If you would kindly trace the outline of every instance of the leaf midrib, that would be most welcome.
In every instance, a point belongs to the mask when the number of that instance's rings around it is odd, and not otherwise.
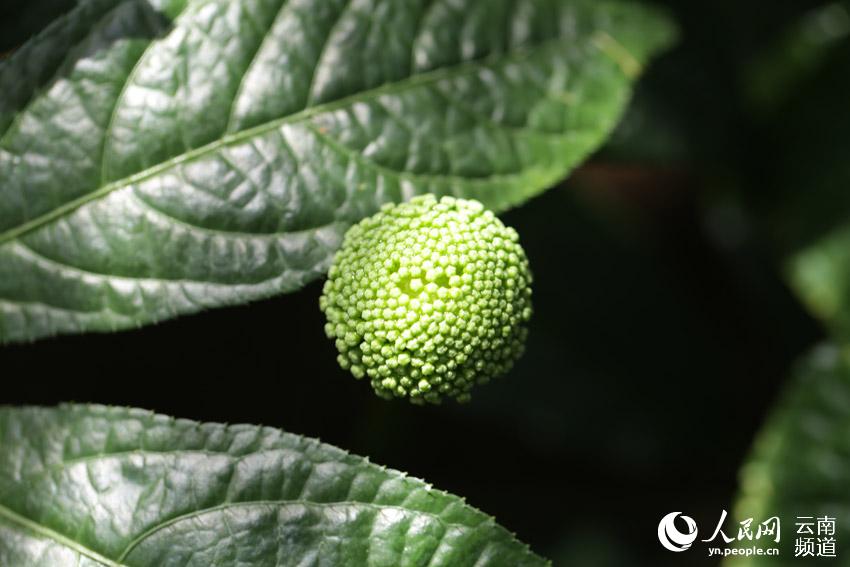
[[[386,83],[377,87],[349,95],[336,100],[306,108],[300,111],[220,138],[205,145],[174,157],[136,173],[114,181],[22,224],[0,233],[0,246],[17,239],[71,213],[82,206],[105,197],[117,190],[146,180],[177,166],[212,153],[217,150],[272,131],[284,125],[300,123],[321,114],[341,109],[349,105],[374,100],[383,95],[392,94],[474,72],[484,65],[495,62],[519,60],[530,57],[533,53],[567,41],[565,38],[553,38],[533,45],[515,48],[509,52],[499,52],[451,66],[424,72],[393,83]],[[599,48],[593,40],[603,34],[611,41],[617,41],[605,31],[596,31],[588,36],[589,42],[607,56],[612,57],[607,50]]]
[[[74,551],[80,555],[109,567],[130,567],[126,565],[112,560],[55,531],[13,511],[0,503],[0,517],[31,532],[61,544]]]
[[[387,505],[361,501],[347,500],[328,502],[318,502],[300,499],[290,500],[263,500],[240,502],[227,502],[214,506],[191,511],[159,523],[146,530],[127,544],[117,561],[109,558],[54,530],[13,511],[0,503],[0,517],[15,525],[67,547],[80,555],[109,567],[132,567],[123,562],[135,548],[155,534],[181,521],[208,513],[242,507],[257,506],[283,507],[288,506],[328,507],[337,506],[352,506],[382,510],[393,509],[416,515],[428,516],[447,530],[456,527],[469,530],[476,530],[486,526],[501,531],[503,536],[516,540],[514,535],[500,526],[490,517],[475,526],[448,521],[436,514],[425,511],[412,509],[397,505]],[[527,545],[521,543],[523,554],[530,558],[536,557]]]
[[[114,408],[93,404],[61,404],[58,408],[62,419],[50,423],[47,439],[57,439],[66,435],[76,424],[92,418],[105,420],[114,426],[130,422],[141,423],[143,428],[177,427],[171,432],[179,437],[185,432],[204,428],[207,435],[240,435],[253,432],[255,438],[248,444],[260,443],[257,448],[234,454],[218,451],[204,447],[201,452],[237,458],[256,455],[272,448],[264,445],[265,441],[285,443],[278,448],[303,454],[328,452],[328,456],[338,463],[357,469],[369,470],[378,469],[398,481],[412,481],[419,486],[404,491],[405,496],[401,503],[375,503],[376,495],[367,500],[352,499],[350,490],[337,500],[324,502],[304,498],[303,494],[293,498],[267,498],[240,502],[228,501],[175,515],[143,530],[125,545],[114,559],[110,559],[82,544],[9,508],[4,502],[0,502],[0,520],[7,520],[12,529],[19,529],[39,535],[65,546],[85,557],[109,567],[132,567],[125,561],[135,547],[154,533],[181,520],[214,510],[263,505],[282,507],[297,505],[312,507],[353,506],[383,510],[391,509],[429,517],[448,529],[455,526],[470,530],[493,529],[496,540],[506,545],[511,541],[529,564],[552,565],[536,554],[512,532],[496,522],[495,518],[471,506],[462,498],[434,488],[424,481],[397,470],[372,463],[368,459],[313,439],[278,430],[235,424],[203,423],[172,418],[163,419],[159,414],[130,408]],[[448,518],[439,513],[405,505],[407,498],[422,489],[431,494],[444,496],[481,516],[481,521],[472,523],[460,521],[460,517]],[[146,450],[142,446],[122,451],[90,453],[48,464],[62,469],[68,465],[109,457],[151,452],[157,454],[184,453],[186,449],[168,448],[161,450]],[[7,410],[14,419],[16,414],[29,415],[30,407],[17,408],[0,406],[0,418]],[[10,488],[21,490],[29,484],[30,474],[23,477],[16,475]],[[40,410],[22,423],[39,423],[45,418]],[[4,420],[0,420],[0,431],[8,423]],[[54,426],[59,427],[60,432],[52,432]]]
[[[509,531],[498,524],[491,516],[477,525],[470,525],[448,521],[433,513],[397,505],[388,505],[369,502],[350,500],[343,500],[327,502],[319,502],[301,499],[290,500],[262,500],[239,502],[226,502],[218,505],[192,511],[177,516],[153,526],[132,540],[122,552],[119,557],[119,561],[123,561],[142,543],[157,533],[180,522],[213,512],[249,507],[259,507],[263,506],[276,507],[296,506],[317,507],[351,506],[379,510],[398,510],[414,515],[420,515],[429,517],[446,528],[458,528],[466,530],[477,530],[484,527],[497,529],[510,538],[517,539]],[[525,554],[533,557],[533,553],[528,546],[517,540],[523,547]]]

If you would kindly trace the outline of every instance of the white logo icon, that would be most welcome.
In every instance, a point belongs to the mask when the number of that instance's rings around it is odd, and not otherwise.
[[[678,512],[671,512],[662,518],[658,526],[658,537],[661,544],[667,549],[674,552],[680,552],[689,549],[697,537],[697,527],[696,523],[693,519]],[[675,526],[675,520],[680,516],[685,523],[687,530],[683,533]]]

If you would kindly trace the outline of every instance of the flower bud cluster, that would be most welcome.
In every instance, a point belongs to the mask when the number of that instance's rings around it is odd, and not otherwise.
[[[517,234],[476,201],[426,195],[399,205],[386,205],[379,213],[350,228],[330,270],[319,305],[327,318],[326,333],[337,344],[339,364],[358,378],[368,377],[375,392],[385,398],[407,398],[411,401],[438,403],[445,397],[467,402],[473,386],[507,372],[523,351],[531,309],[531,273]]]

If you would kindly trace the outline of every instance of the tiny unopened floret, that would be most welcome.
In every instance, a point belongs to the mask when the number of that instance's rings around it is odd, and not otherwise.
[[[319,305],[327,316],[326,333],[337,344],[339,364],[357,378],[368,377],[375,392],[385,398],[407,398],[414,402],[439,402],[445,397],[468,401],[472,387],[508,371],[523,351],[531,309],[531,273],[517,234],[476,201],[426,195],[399,205],[385,205],[380,212],[350,228],[330,270]]]

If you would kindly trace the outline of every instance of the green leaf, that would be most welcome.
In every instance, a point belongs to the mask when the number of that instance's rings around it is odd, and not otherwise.
[[[786,256],[786,273],[792,286],[814,314],[828,327],[832,338],[843,344],[850,340],[850,215],[850,165],[845,150],[850,130],[850,114],[843,111],[850,96],[850,76],[846,71],[850,63],[850,40],[834,45],[824,39],[828,52],[817,76],[795,92],[793,99],[778,109],[783,118],[770,127],[768,138],[777,141],[763,152],[774,164],[761,185],[765,188],[755,204],[778,253]],[[849,23],[847,8],[832,3],[825,13],[844,13],[844,18],[833,18],[834,32],[844,34]]]
[[[850,224],[836,229],[809,246],[794,253],[787,262],[788,277],[792,286],[814,314],[829,327],[833,337],[844,345],[850,340]]]
[[[674,29],[662,14],[631,2],[574,0],[88,0],[58,21],[0,68],[0,341],[28,340],[53,334],[128,328],[216,306],[242,303],[297,289],[324,273],[347,227],[387,202],[426,192],[476,198],[498,211],[522,202],[555,183],[600,144],[617,121],[644,61],[671,42]]]
[[[66,565],[140,567],[338,565],[403,566],[435,565],[528,566],[547,564],[488,516],[464,503],[462,499],[434,489],[425,483],[317,441],[269,428],[196,423],[133,409],[70,405],[55,408],[0,408],[0,565],[32,567]]]
[[[850,351],[823,344],[799,364],[786,391],[758,438],[753,453],[741,474],[741,494],[736,505],[735,515],[738,521],[753,517],[757,523],[774,516],[780,517],[782,527],[779,557],[737,557],[725,564],[736,567],[766,565],[773,566],[806,564],[806,558],[794,558],[795,524],[797,516],[836,517],[836,539],[839,559],[829,564],[850,565],[850,557],[841,552],[850,540],[850,391]],[[754,542],[743,541],[746,547]]]

